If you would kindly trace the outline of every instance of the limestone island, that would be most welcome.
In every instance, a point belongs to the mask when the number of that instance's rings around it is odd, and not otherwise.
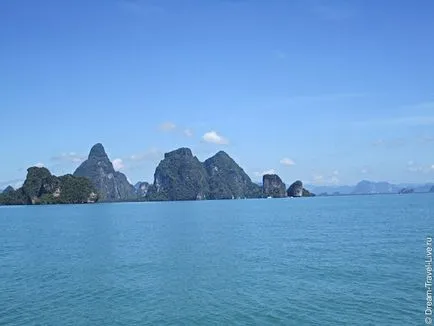
[[[127,177],[122,173],[114,170],[113,166],[102,144],[98,143],[92,147],[87,159],[73,173],[58,177],[53,175],[46,168],[32,167],[27,170],[27,177],[22,187],[16,190],[9,186],[0,194],[0,205],[72,204],[103,202],[136,201],[173,201],[262,198],[305,197],[316,196],[304,188],[301,181],[294,182],[288,189],[279,176],[275,174],[267,174],[263,176],[262,186],[253,182],[240,166],[225,151],[220,151],[213,156],[201,163],[189,148],[180,148],[165,154],[155,171],[153,183],[139,182],[134,186],[129,183]]]

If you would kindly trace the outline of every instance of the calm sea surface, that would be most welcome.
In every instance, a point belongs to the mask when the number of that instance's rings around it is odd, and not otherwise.
[[[0,207],[0,325],[297,325],[424,325],[424,311],[426,307],[425,276],[425,237],[434,233],[434,195],[428,194],[370,196],[157,203],[136,203],[19,207]]]

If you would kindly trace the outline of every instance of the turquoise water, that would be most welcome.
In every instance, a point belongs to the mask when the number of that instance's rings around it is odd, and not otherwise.
[[[426,305],[424,283],[425,237],[433,232],[434,194],[286,199],[80,205],[17,207],[0,207],[0,325],[423,325]]]

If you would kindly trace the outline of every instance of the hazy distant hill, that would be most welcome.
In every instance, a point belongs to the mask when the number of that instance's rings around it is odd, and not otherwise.
[[[326,193],[330,195],[338,193],[343,195],[350,194],[352,193],[355,187],[356,186],[350,186],[346,185],[340,186],[321,186],[307,185],[306,188],[311,189],[312,192],[318,194],[322,194]]]
[[[420,184],[410,183],[406,183],[394,184],[386,182],[375,182],[366,180],[362,180],[356,185],[352,186],[348,185],[336,186],[314,186],[312,185],[308,186],[313,192],[317,194],[338,195],[359,194],[357,195],[366,194],[378,194],[397,193],[403,189],[412,189],[414,193],[424,193],[429,192],[432,187],[434,187],[433,183]]]

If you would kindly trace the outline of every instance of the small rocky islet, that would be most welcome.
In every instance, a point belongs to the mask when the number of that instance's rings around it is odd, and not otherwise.
[[[74,204],[104,202],[133,201],[173,201],[260,198],[307,197],[315,196],[305,189],[299,180],[290,185],[288,189],[279,176],[275,174],[267,174],[263,176],[262,185],[255,184],[239,165],[225,151],[220,151],[213,156],[201,163],[189,148],[180,148],[165,154],[155,171],[153,183],[141,182],[131,185],[124,174],[115,170],[102,144],[98,143],[92,147],[87,159],[73,173],[58,177],[51,174],[49,170],[43,167],[32,167],[28,169],[26,179],[22,187],[15,190],[9,185],[0,195],[0,205]]]

